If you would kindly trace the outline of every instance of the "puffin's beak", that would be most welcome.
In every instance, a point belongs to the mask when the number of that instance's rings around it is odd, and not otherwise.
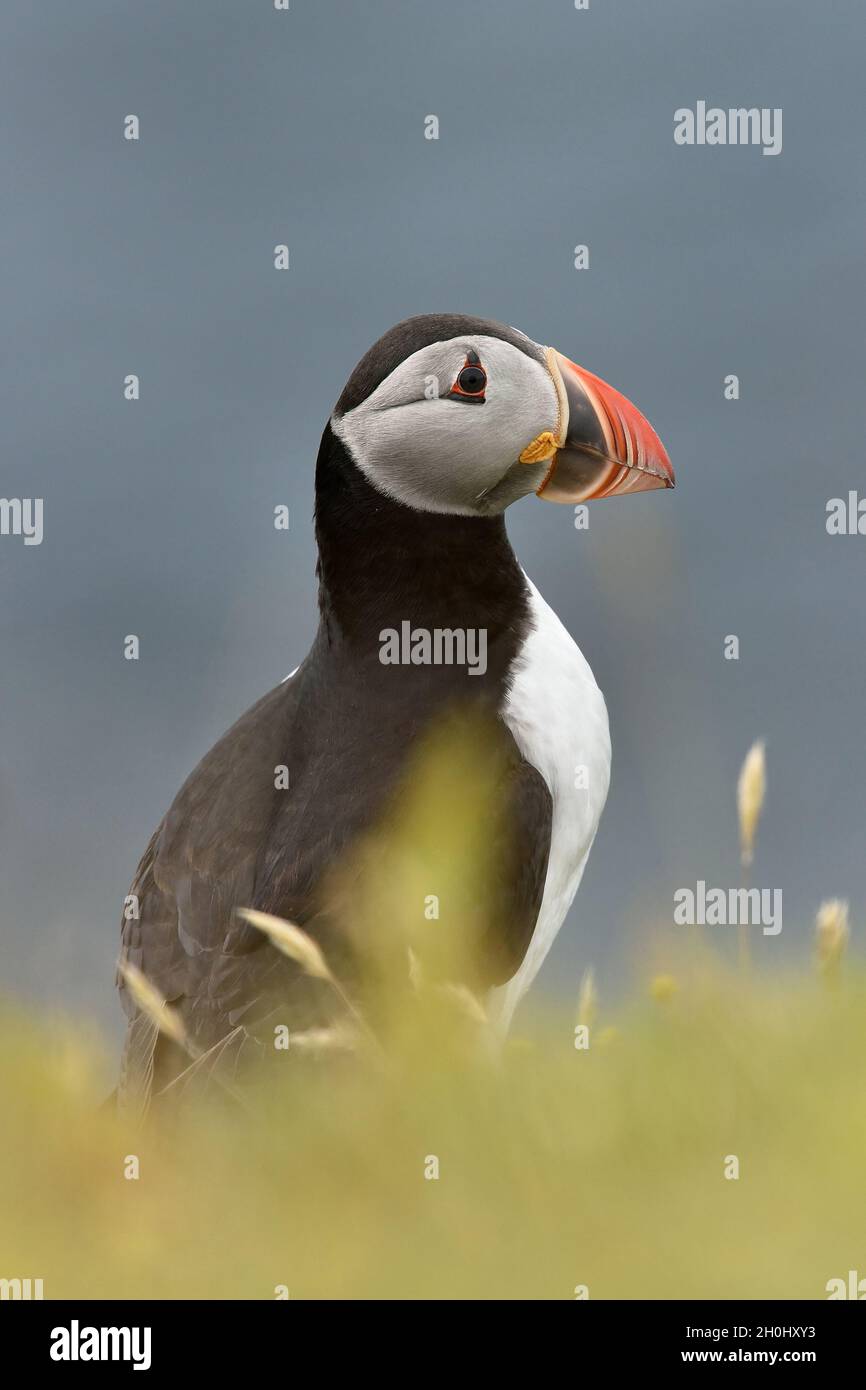
[[[530,443],[520,456],[522,462],[533,463],[549,460],[549,467],[536,494],[544,500],[566,503],[575,503],[618,494],[675,486],[672,464],[656,432],[634,405],[616,389],[551,348],[547,351],[547,364],[558,392],[560,419],[558,434],[546,433]]]

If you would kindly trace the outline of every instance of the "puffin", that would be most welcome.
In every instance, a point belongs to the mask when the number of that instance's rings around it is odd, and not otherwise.
[[[238,720],[193,769],[150,839],[125,901],[117,982],[127,1022],[117,1094],[121,1107],[142,1109],[211,1060],[232,1066],[272,1050],[277,1024],[299,1033],[328,1024],[334,1001],[325,985],[280,950],[242,911],[249,908],[298,925],[316,945],[351,1001],[365,999],[365,967],[381,957],[380,943],[346,928],[341,913],[365,872],[385,872],[386,859],[355,853],[401,804],[419,747],[459,711],[481,722],[495,754],[488,807],[473,807],[497,842],[497,871],[487,890],[492,904],[460,958],[463,978],[503,1037],[563,923],[579,886],[609,790],[611,747],[605,701],[576,643],[517,562],[503,519],[508,506],[527,496],[569,505],[675,485],[670,458],[651,424],[623,394],[561,353],[498,321],[459,314],[424,314],[404,320],[380,337],[355,366],[323,431],[314,474],[319,623],[312,646],[300,665]],[[179,1017],[187,1047],[160,1027],[129,980],[138,970]],[[352,863],[351,891],[332,888]]]

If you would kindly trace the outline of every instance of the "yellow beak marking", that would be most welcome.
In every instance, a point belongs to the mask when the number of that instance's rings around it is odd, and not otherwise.
[[[547,460],[552,459],[560,447],[554,434],[550,430],[541,432],[519,455],[519,462],[527,464],[535,464]]]

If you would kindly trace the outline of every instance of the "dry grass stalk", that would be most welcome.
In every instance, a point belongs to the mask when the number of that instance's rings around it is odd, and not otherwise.
[[[576,1020],[579,1025],[591,1028],[597,1016],[598,1010],[598,1001],[593,971],[589,968],[582,977],[579,989],[576,1016]]]
[[[295,924],[279,917],[253,909],[240,908],[235,910],[239,916],[264,933],[278,950],[301,966],[305,973],[328,983],[340,999],[345,1008],[369,1042],[379,1051],[380,1045],[373,1031],[328,965],[319,947],[308,934]]]
[[[737,785],[737,800],[741,849],[741,864],[747,869],[753,862],[755,836],[764,801],[766,786],[765,743],[760,739],[751,746],[743,762]]]
[[[847,947],[849,938],[848,911],[848,902],[838,899],[830,899],[820,905],[816,918],[816,945],[818,969],[827,980],[836,980]]]
[[[451,982],[447,982],[437,987],[439,993],[445,998],[467,1019],[473,1022],[485,1025],[489,1022],[487,1014],[480,1000],[468,987]]]
[[[357,1037],[354,1031],[347,1028],[334,1027],[332,1028],[316,1028],[289,1034],[289,1050],[316,1053],[339,1051],[352,1051],[356,1049]]]
[[[118,965],[118,970],[131,994],[139,1010],[148,1016],[163,1034],[183,1048],[190,1055],[196,1055],[179,1015],[164,999],[143,973],[136,967],[122,960]]]
[[[748,892],[750,879],[750,870],[753,860],[756,833],[764,802],[766,787],[765,744],[759,739],[750,748],[741,767],[737,785],[737,800],[741,853],[741,887]],[[740,969],[746,973],[750,966],[749,924],[741,921],[738,928],[738,949]]]
[[[334,978],[319,947],[307,933],[290,921],[253,909],[238,909],[238,915],[268,936],[272,944],[282,953],[299,964],[307,975],[334,983]]]

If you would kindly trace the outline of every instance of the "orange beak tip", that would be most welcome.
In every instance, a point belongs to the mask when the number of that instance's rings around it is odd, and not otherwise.
[[[675,487],[675,477],[668,454],[653,427],[628,398],[600,378],[550,348],[548,362],[567,425],[561,437],[563,442],[538,493],[547,501],[582,502],[606,496]]]

